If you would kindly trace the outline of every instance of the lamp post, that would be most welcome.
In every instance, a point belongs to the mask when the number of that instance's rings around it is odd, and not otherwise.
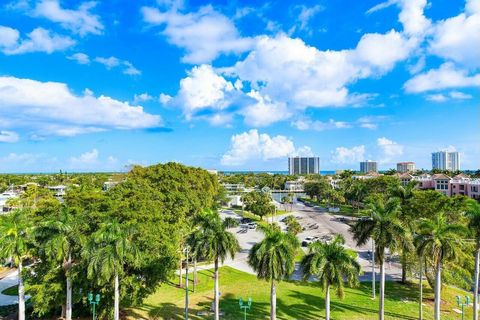
[[[186,261],[186,271],[185,290],[185,320],[188,320],[188,316],[189,294],[189,248],[187,245],[185,249]]]
[[[95,299],[93,293],[89,292],[91,293],[88,293],[88,301],[89,303],[92,307],[93,318],[91,319],[95,320],[96,318],[96,307],[99,303],[100,299],[100,295],[98,294],[95,295]]]
[[[457,304],[457,305],[463,309],[461,309],[462,315],[462,320],[464,320],[464,307],[470,305],[470,298],[469,296],[465,296],[465,302],[463,302],[463,300],[461,296],[456,296]]]
[[[239,299],[239,303],[240,309],[243,309],[244,311],[244,320],[245,320],[248,318],[246,317],[247,313],[247,309],[250,310],[252,304],[252,300],[250,296],[246,302],[244,302],[242,298]]]

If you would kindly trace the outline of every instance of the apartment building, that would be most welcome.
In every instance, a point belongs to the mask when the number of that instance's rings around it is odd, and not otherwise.
[[[360,162],[360,172],[365,173],[374,172],[378,172],[378,165],[376,161],[369,160],[365,160],[367,161]]]
[[[440,151],[432,153],[432,169],[434,169],[456,171],[460,170],[460,159],[459,154],[458,152]]]
[[[320,174],[320,162],[319,157],[288,157],[288,165],[289,175],[315,174]]]
[[[414,162],[401,162],[397,163],[397,172],[402,173],[413,172],[416,170],[416,166]]]

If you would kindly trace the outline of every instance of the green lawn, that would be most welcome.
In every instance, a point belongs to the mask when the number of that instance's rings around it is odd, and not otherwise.
[[[263,281],[257,280],[255,276],[238,271],[228,267],[222,267],[220,273],[221,310],[225,313],[222,319],[242,319],[237,299],[252,297],[253,301],[252,309],[249,313],[248,319],[267,319],[269,314],[269,301],[270,285]],[[277,319],[322,319],[324,314],[324,303],[323,292],[316,284],[287,281],[280,283],[277,288]],[[174,283],[162,285],[153,296],[152,294],[140,308],[128,310],[129,319],[183,319],[185,289],[178,289]],[[355,289],[345,289],[345,298],[342,300],[333,295],[331,305],[332,319],[377,319],[378,301],[370,298],[370,285],[366,283]],[[417,284],[403,285],[392,282],[386,282],[386,299],[385,306],[387,319],[418,319]],[[212,317],[198,316],[199,311],[209,311],[213,293],[213,274],[210,269],[199,273],[199,282],[195,293],[190,292],[190,319],[211,319]],[[445,287],[443,292],[442,319],[459,319],[459,315],[452,311],[455,306],[455,295],[466,293],[456,289]],[[425,288],[424,319],[433,319],[433,294],[431,289]],[[469,310],[466,319],[472,316]]]

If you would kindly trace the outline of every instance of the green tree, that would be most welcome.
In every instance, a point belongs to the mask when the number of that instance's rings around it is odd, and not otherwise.
[[[44,221],[41,222],[35,233],[35,239],[39,246],[39,251],[44,251],[42,254],[46,259],[52,259],[58,265],[60,265],[64,273],[66,281],[66,303],[62,307],[62,317],[68,320],[72,320],[72,282],[70,272],[73,265],[73,258],[78,258],[77,254],[82,243],[81,224],[78,218],[73,216],[69,211],[68,207],[62,206],[58,211],[58,213],[50,216]],[[41,304],[45,301],[38,301],[37,304]]]
[[[444,262],[450,260],[454,260],[461,255],[462,246],[461,245],[462,237],[467,231],[463,225],[449,222],[445,213],[439,212],[436,217],[429,219],[422,219],[419,223],[417,230],[417,234],[414,239],[419,256],[428,256],[433,259],[435,271],[435,291],[434,320],[440,320],[440,314],[442,275],[442,267]]]
[[[133,266],[138,265],[140,257],[136,247],[134,238],[136,234],[135,230],[130,226],[122,224],[117,220],[112,220],[102,224],[94,234],[84,250],[84,258],[88,260],[88,278],[95,279],[102,283],[110,283],[114,280],[114,319],[119,320],[120,314],[120,299],[119,278],[124,272],[125,263],[129,262]]]
[[[392,198],[385,202],[382,197],[375,197],[372,202],[367,204],[367,210],[371,217],[370,219],[359,219],[351,229],[358,246],[365,245],[370,238],[375,242],[375,258],[380,268],[379,313],[379,319],[384,320],[385,278],[385,265],[384,267],[386,248],[393,252],[411,245],[409,233],[407,228],[399,218],[400,208],[400,201],[396,198]]]
[[[276,320],[276,282],[280,281],[289,276],[293,273],[295,264],[294,260],[299,244],[297,239],[292,233],[283,233],[276,223],[265,227],[259,228],[265,233],[265,238],[260,242],[255,244],[251,249],[248,259],[249,264],[257,274],[258,278],[271,282],[271,305],[270,320]]]
[[[339,298],[343,298],[344,294],[344,278],[349,286],[354,286],[358,284],[358,276],[362,270],[356,259],[356,253],[343,247],[345,240],[341,235],[337,235],[331,242],[314,242],[309,245],[309,250],[308,254],[304,256],[301,262],[304,280],[308,280],[311,277],[315,277],[319,282],[321,286],[325,291],[325,319],[330,320],[330,287],[336,288],[336,293]]]
[[[469,227],[474,237],[476,242],[475,255],[475,260],[474,283],[474,304],[473,309],[474,315],[473,319],[478,320],[479,288],[480,266],[480,204],[474,200],[470,200],[468,203],[467,216],[469,219]]]
[[[20,209],[5,215],[0,216],[0,257],[6,259],[12,259],[14,264],[18,269],[19,278],[18,281],[18,320],[25,320],[25,291],[23,277],[23,261],[30,256],[30,249],[33,231],[32,218],[28,209]]]
[[[257,215],[263,219],[263,217],[269,215],[273,215],[275,211],[275,206],[272,202],[272,200],[269,194],[264,192],[252,191],[242,196],[242,200],[245,205],[245,209],[252,212],[253,214]]]
[[[234,235],[229,231],[217,212],[209,210],[207,210],[197,215],[196,222],[198,229],[196,239],[195,251],[204,255],[207,260],[214,261],[214,304],[215,320],[219,320],[219,263],[222,262],[229,256],[233,258],[240,249],[238,241]]]
[[[418,218],[415,212],[411,210],[411,206],[410,203],[414,196],[414,192],[417,182],[415,181],[410,181],[407,185],[403,185],[399,183],[392,185],[388,191],[390,196],[397,197],[400,201],[401,209],[400,214],[400,218],[409,229],[412,234],[414,230],[414,224],[417,218]],[[401,256],[400,260],[402,268],[402,283],[406,283],[407,279],[407,269],[410,267],[409,262],[409,255],[412,254],[410,246],[405,248],[401,252]]]

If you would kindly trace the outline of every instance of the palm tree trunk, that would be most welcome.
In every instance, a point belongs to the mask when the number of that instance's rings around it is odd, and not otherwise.
[[[215,316],[214,318],[215,320],[219,320],[219,263],[218,256],[215,260],[214,265],[214,312]]]
[[[326,289],[325,306],[325,320],[330,320],[330,284],[327,283]]]
[[[440,258],[437,259],[439,259],[437,263],[436,271],[435,286],[435,293],[434,314],[434,319],[436,320],[440,320],[440,315],[441,295],[441,280],[442,264]]]
[[[118,274],[115,274],[115,284],[114,303],[114,320],[119,320],[119,279]]]
[[[402,273],[401,278],[401,282],[405,284],[407,280],[407,258],[405,253],[403,252],[402,251],[401,263]]]
[[[477,244],[475,263],[475,267],[474,288],[474,299],[473,314],[473,320],[478,320],[479,306],[479,293],[480,262],[480,238]]]
[[[25,296],[24,285],[22,275],[22,260],[20,259],[18,267],[18,274],[19,272],[18,281],[18,320],[25,320]]]
[[[276,286],[275,281],[273,278],[271,281],[271,309],[270,320],[276,320]]]
[[[66,320],[71,320],[72,318],[72,289],[70,276],[67,273],[66,280],[66,312],[65,316]],[[71,259],[71,254],[69,254],[67,264],[67,271],[69,270],[72,262]]]
[[[385,270],[383,257],[380,262],[380,280],[379,297],[379,320],[384,320],[384,302],[385,282]]]
[[[195,292],[197,281],[197,261],[195,257],[194,262],[194,266],[193,283],[193,292]]]

